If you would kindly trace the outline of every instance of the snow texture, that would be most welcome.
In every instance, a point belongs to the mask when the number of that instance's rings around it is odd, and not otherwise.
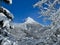
[[[11,22],[13,18],[13,14],[12,16],[11,14],[8,10],[7,12],[7,9],[0,7],[0,45],[60,45],[60,15],[59,17],[60,11],[60,7],[57,11],[55,8],[52,7],[57,3],[55,2],[60,2],[60,0],[54,0],[54,2],[49,2],[52,0],[41,0],[35,4],[34,7],[37,6],[39,6],[37,7],[41,9],[41,14],[45,16],[50,16],[50,19],[54,22],[52,24],[46,27],[47,26],[42,26],[41,24],[37,22],[33,19],[30,17],[28,17],[24,23],[17,23]],[[48,8],[44,7],[42,7],[42,5],[43,3],[49,6]],[[12,0],[6,0],[4,1],[9,1],[9,2]],[[47,11],[44,10],[45,8],[46,10]]]

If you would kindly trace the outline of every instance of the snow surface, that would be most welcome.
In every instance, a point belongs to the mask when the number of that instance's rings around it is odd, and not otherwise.
[[[10,4],[12,4],[12,0],[10,0]]]
[[[24,23],[20,23],[18,24],[18,23],[11,22],[12,20],[10,20],[8,18],[4,16],[4,14],[0,13],[0,20],[4,20],[2,23],[4,24],[2,25],[3,27],[0,27],[1,29],[0,29],[0,45],[60,45],[60,27],[58,26],[58,28],[56,27],[56,28],[54,28],[53,27],[52,28],[47,26],[47,27],[43,27],[41,24],[34,20],[34,19],[32,19],[31,17],[28,17]],[[37,4],[35,4],[35,6],[38,6],[38,5],[41,6],[42,5],[42,3],[45,3],[47,0],[44,1],[44,0],[39,1]],[[3,8],[4,10],[6,10],[6,12],[10,14],[11,17],[11,13],[7,9]],[[9,3],[12,3],[12,0],[8,0],[9,1]],[[47,12],[49,13],[50,10],[48,11]],[[57,13],[60,12],[60,10]],[[54,2],[58,0],[56,0]],[[11,27],[13,27],[12,29]],[[40,2],[42,2],[40,3]],[[53,5],[54,3],[52,5]],[[37,4],[39,4],[37,5]],[[1,24],[0,25],[1,26]],[[52,7],[52,6],[51,6]],[[46,9],[46,8],[45,9]],[[42,11],[43,12],[43,11]],[[53,28],[53,29],[52,29]]]
[[[27,18],[25,23],[32,23],[37,22],[33,20],[33,19],[29,17]]]
[[[2,13],[0,13],[0,16],[7,17]]]
[[[4,33],[1,33],[1,37],[3,37],[4,37],[2,43],[2,45],[13,45],[11,44],[16,45],[48,45],[46,44],[51,45],[51,43],[55,45],[56,42],[56,45],[60,43],[59,42],[60,37],[59,39],[60,34],[56,33],[59,32],[60,32],[58,29],[58,31],[52,30],[48,30],[51,28],[49,27],[44,27],[37,22],[37,24],[35,20],[30,17],[28,17],[24,23],[18,23],[20,24],[12,22],[12,24],[11,26],[15,25],[14,26],[14,28],[13,29],[6,27],[9,29],[3,28],[5,29],[1,29],[1,31]],[[4,20],[7,22],[5,22],[7,27],[8,23],[10,26],[9,22],[10,24],[11,22],[8,21],[10,20]],[[8,33],[7,35],[9,35],[5,37],[5,34]],[[0,38],[0,39],[1,40],[3,38]],[[58,37],[56,37],[57,34]],[[5,31],[4,32],[4,30],[5,30]],[[55,34],[56,34],[56,35],[55,36]],[[58,39],[58,40],[57,41],[57,39]]]

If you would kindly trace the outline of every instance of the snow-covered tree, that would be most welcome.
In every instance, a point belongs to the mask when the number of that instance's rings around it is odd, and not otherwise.
[[[37,2],[34,6],[34,7],[38,7],[40,11],[39,14],[40,12],[40,16],[38,17],[45,16],[50,17],[47,19],[52,21],[51,25],[50,25],[52,29],[56,27],[56,29],[60,27],[60,0],[41,0]]]

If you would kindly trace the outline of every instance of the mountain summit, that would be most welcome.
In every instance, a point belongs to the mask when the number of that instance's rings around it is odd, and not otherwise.
[[[35,20],[30,17],[26,18],[25,24],[26,23],[32,23],[37,22]]]

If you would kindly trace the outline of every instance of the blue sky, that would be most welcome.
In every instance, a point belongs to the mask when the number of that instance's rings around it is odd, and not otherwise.
[[[37,8],[33,8],[33,5],[40,0],[13,0],[13,4],[11,5],[3,4],[3,6],[9,10],[11,11],[9,12],[12,12],[14,16],[14,22],[20,23],[24,21],[24,19],[27,19],[25,18],[30,17],[37,21],[41,23],[43,23],[43,21],[42,20],[43,18],[37,18],[38,16],[38,9]],[[46,24],[50,22],[48,22],[46,23],[43,24]]]

